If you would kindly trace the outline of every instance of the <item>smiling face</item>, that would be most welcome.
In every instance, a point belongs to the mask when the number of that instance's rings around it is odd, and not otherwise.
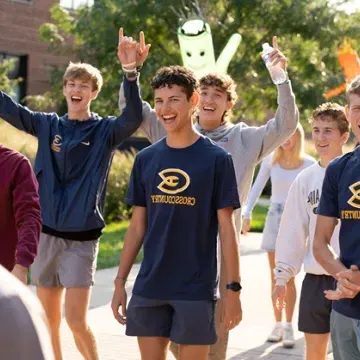
[[[230,110],[234,104],[228,99],[228,94],[221,87],[215,86],[208,86],[204,85],[200,87],[200,95],[198,107],[198,111],[199,121],[201,126],[206,129],[214,128],[218,127],[221,123],[223,119],[225,112]]]
[[[187,127],[191,127],[192,125],[191,119],[193,111],[198,101],[198,95],[195,91],[192,96],[188,99],[187,95],[183,87],[176,85],[165,85],[154,90],[155,101],[154,99],[155,106],[155,110],[158,118],[163,125],[167,133],[172,133],[179,132]]]
[[[334,121],[331,117],[323,118],[325,117],[319,118],[320,117],[313,119],[312,126],[312,139],[316,150],[321,158],[325,158],[332,159],[338,156],[342,153],[342,147],[346,142],[349,135],[348,131],[342,134],[336,121]]]
[[[66,99],[68,107],[68,113],[78,113],[89,109],[91,101],[97,97],[98,91],[92,89],[92,84],[91,80],[84,80],[74,78],[76,79],[69,79],[63,87],[63,94]]]

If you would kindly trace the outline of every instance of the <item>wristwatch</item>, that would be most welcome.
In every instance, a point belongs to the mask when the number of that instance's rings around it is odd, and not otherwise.
[[[242,288],[241,284],[239,283],[241,282],[232,282],[228,284],[227,283],[226,288],[227,290],[231,290],[235,292],[239,292]]]

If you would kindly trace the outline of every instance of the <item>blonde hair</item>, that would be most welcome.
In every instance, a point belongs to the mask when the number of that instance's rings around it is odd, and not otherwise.
[[[304,148],[304,142],[305,138],[304,131],[302,126],[299,122],[298,124],[294,134],[296,135],[296,140],[295,145],[291,152],[291,156],[293,161],[295,162],[299,162],[303,160],[305,155]],[[272,160],[272,164],[278,163],[281,158],[282,158],[284,151],[281,145],[275,151]]]
[[[63,84],[65,87],[68,81],[78,79],[86,81],[91,81],[92,85],[92,91],[100,91],[102,87],[103,83],[103,79],[100,71],[96,68],[89,64],[85,63],[76,63],[70,62],[64,74],[63,79]]]

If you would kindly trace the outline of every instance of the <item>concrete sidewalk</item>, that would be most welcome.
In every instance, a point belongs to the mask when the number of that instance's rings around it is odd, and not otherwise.
[[[273,317],[270,296],[270,284],[269,271],[266,253],[260,250],[261,234],[253,234],[246,237],[242,235],[241,269],[243,290],[242,295],[243,320],[239,326],[231,332],[227,359],[236,360],[247,360],[264,359],[268,360],[303,359],[304,340],[303,334],[295,331],[296,344],[294,349],[285,349],[279,344],[266,343],[265,339],[273,327]],[[136,338],[125,337],[124,328],[117,323],[113,318],[109,303],[111,300],[113,288],[113,280],[116,273],[116,268],[98,271],[91,301],[91,309],[89,315],[89,321],[96,335],[102,360],[139,360],[140,356],[137,346]],[[78,360],[82,359],[75,347],[71,334],[64,320],[62,330],[64,353],[64,360]],[[137,264],[132,271],[128,283],[129,295],[139,267]],[[299,294],[303,274],[298,275],[296,281]],[[294,329],[297,329],[297,319],[298,307],[295,308]],[[167,360],[174,359],[170,354]]]

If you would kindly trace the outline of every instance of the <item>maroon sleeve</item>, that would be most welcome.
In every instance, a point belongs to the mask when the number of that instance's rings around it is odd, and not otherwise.
[[[24,159],[19,163],[13,182],[12,190],[13,198],[13,206],[15,218],[15,221],[18,233],[18,242],[16,252],[16,264],[24,266],[27,268],[31,265],[37,253],[37,249],[39,240],[42,223],[41,218],[41,212],[38,191],[38,184],[34,173],[28,160]]]

